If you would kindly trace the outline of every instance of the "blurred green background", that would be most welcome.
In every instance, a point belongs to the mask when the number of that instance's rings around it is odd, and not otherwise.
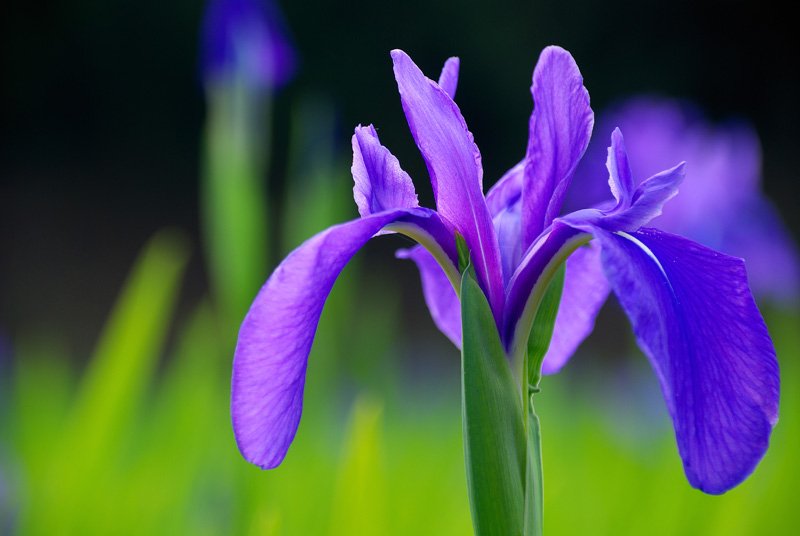
[[[394,236],[375,240],[348,266],[329,299],[311,358],[305,412],[296,441],[282,467],[265,473],[240,459],[228,418],[230,364],[240,310],[221,302],[219,274],[210,267],[220,254],[203,236],[212,219],[229,217],[202,203],[210,113],[205,104],[197,51],[203,2],[14,2],[0,19],[1,103],[0,146],[0,534],[470,534],[461,438],[458,352],[434,328],[424,305],[415,266],[393,259],[393,251],[407,243]],[[268,167],[260,171],[265,222],[263,281],[276,261],[314,232],[357,215],[351,194],[349,137],[355,124],[372,122],[412,176],[424,205],[433,203],[423,164],[409,136],[393,80],[388,50],[405,48],[431,76],[449,54],[463,59],[458,101],[482,151],[487,187],[524,154],[530,108],[530,74],[541,47],[559,43],[576,56],[597,112],[626,95],[648,92],[692,99],[716,118],[743,117],[756,126],[764,148],[764,188],[798,236],[800,109],[795,102],[799,77],[792,20],[776,8],[743,2],[617,2],[406,2],[401,5],[370,3],[282,2],[300,60],[297,77],[273,99]],[[546,525],[549,534],[793,534],[800,519],[793,494],[800,470],[795,454],[800,443],[797,308],[762,306],[782,365],[781,419],[765,460],[747,482],[722,497],[710,497],[688,487],[656,381],[634,348],[628,324],[612,300],[593,334],[563,374],[545,379],[538,406],[544,433]]]

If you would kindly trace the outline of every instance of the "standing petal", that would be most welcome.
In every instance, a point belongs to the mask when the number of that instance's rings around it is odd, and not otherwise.
[[[606,165],[609,173],[609,179],[608,183],[612,194],[617,201],[617,206],[626,208],[631,206],[634,189],[633,179],[622,134],[618,127],[612,132],[611,139],[611,145],[608,149],[608,153]]]
[[[306,241],[287,257],[272,274],[257,296],[242,324],[236,348],[233,367],[231,411],[236,440],[241,452],[247,460],[264,468],[275,468],[282,461],[295,434],[300,420],[307,360],[324,303],[338,275],[353,255],[373,236],[387,225],[398,222],[429,229],[444,227],[436,212],[418,208],[378,213],[329,228]],[[439,234],[430,229],[429,235]]]
[[[457,106],[442,88],[427,78],[406,54],[398,49],[392,52],[395,74],[405,114],[413,136],[427,165],[437,203],[437,208],[442,217],[452,223],[465,240],[470,250],[480,283],[487,295],[495,315],[499,318],[504,300],[500,254],[490,215],[482,191],[482,169],[480,161],[480,154]]]
[[[611,289],[603,272],[600,260],[600,249],[594,242],[577,249],[567,260],[563,291],[549,348],[543,362],[542,369],[543,374],[553,374],[559,372],[583,341],[594,329],[595,320]]]
[[[749,290],[744,264],[741,260],[721,254],[683,238],[651,229],[644,229],[635,233],[611,233],[597,228],[595,234],[603,248],[603,264],[607,277],[631,321],[640,345],[649,358],[659,379],[674,426],[679,449],[687,476],[692,485],[708,493],[722,493],[738,484],[752,472],[767,449],[772,428],[778,418],[779,372],[774,349],[765,325]]]
[[[449,57],[446,61],[441,72],[438,82],[438,84],[448,95],[452,99],[454,100],[457,88],[460,63],[459,57]]]
[[[370,125],[357,127],[352,138],[353,156],[352,173],[354,180],[354,198],[362,217],[375,213],[398,208],[413,208],[419,205],[412,180],[401,167],[396,157],[387,149],[381,145],[375,128]]]
[[[560,212],[565,193],[575,169],[589,142],[594,121],[594,117],[580,71],[571,55],[560,47],[550,46],[543,51],[534,71],[532,89],[534,108],[530,121],[530,135],[527,149],[522,213],[523,237],[523,249],[527,248]]]

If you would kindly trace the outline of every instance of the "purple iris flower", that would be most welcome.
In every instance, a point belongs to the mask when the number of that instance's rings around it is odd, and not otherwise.
[[[663,168],[675,159],[687,161],[691,167],[690,177],[681,187],[681,195],[668,205],[654,223],[661,229],[688,237],[710,247],[745,260],[751,287],[756,296],[784,303],[796,300],[800,294],[800,266],[797,249],[773,205],[760,191],[761,171],[761,151],[757,135],[749,125],[740,121],[717,125],[710,124],[698,109],[686,103],[664,99],[639,97],[617,105],[601,116],[596,131],[604,136],[618,126],[625,132],[628,140],[628,157],[632,168],[645,176]],[[590,145],[577,171],[566,204],[567,209],[598,205],[609,200],[609,193],[595,179],[595,171],[605,158],[605,146],[596,139]]]
[[[207,80],[242,78],[249,86],[267,89],[277,88],[286,83],[294,73],[296,61],[294,50],[289,42],[287,30],[277,6],[271,0],[210,0],[204,17],[202,38],[203,72]]]
[[[661,383],[690,484],[710,493],[721,493],[745,479],[764,454],[778,413],[779,375],[773,344],[749,290],[743,262],[683,238],[645,226],[676,193],[684,171],[683,163],[656,174],[635,186],[620,131],[612,133],[606,172],[597,170],[597,181],[608,182],[616,204],[602,209],[588,208],[558,218],[569,183],[588,144],[593,126],[593,114],[580,72],[571,55],[559,47],[544,49],[533,74],[533,110],[526,156],[483,196],[481,155],[454,100],[459,60],[448,59],[438,83],[428,79],[405,53],[396,49],[391,54],[403,108],[415,141],[427,165],[438,210],[419,207],[412,182],[371,126],[358,126],[353,137],[354,194],[361,218],[332,227],[306,241],[285,259],[262,288],[242,324],[234,360],[232,384],[232,419],[237,442],[245,458],[263,468],[275,468],[283,459],[296,432],[301,413],[307,360],[324,302],[343,266],[371,237],[388,232],[402,233],[421,245],[399,254],[414,259],[421,270],[424,294],[436,324],[459,346],[461,340],[460,307],[455,289],[460,283],[455,233],[463,237],[509,358],[524,356],[535,311],[552,277],[567,257],[564,288],[553,339],[544,363],[544,372],[558,371],[593,327],[595,315],[611,289],[616,293]]]

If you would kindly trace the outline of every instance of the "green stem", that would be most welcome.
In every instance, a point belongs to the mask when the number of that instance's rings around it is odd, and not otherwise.
[[[526,482],[525,536],[542,536],[543,532],[543,475],[542,466],[540,421],[534,409],[533,400],[533,394],[530,394],[527,412],[527,422],[528,444]]]

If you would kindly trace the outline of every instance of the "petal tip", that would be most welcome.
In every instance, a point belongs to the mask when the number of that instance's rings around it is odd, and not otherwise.
[[[409,57],[407,53],[401,49],[392,49],[390,52],[390,56],[395,63],[396,63]]]

